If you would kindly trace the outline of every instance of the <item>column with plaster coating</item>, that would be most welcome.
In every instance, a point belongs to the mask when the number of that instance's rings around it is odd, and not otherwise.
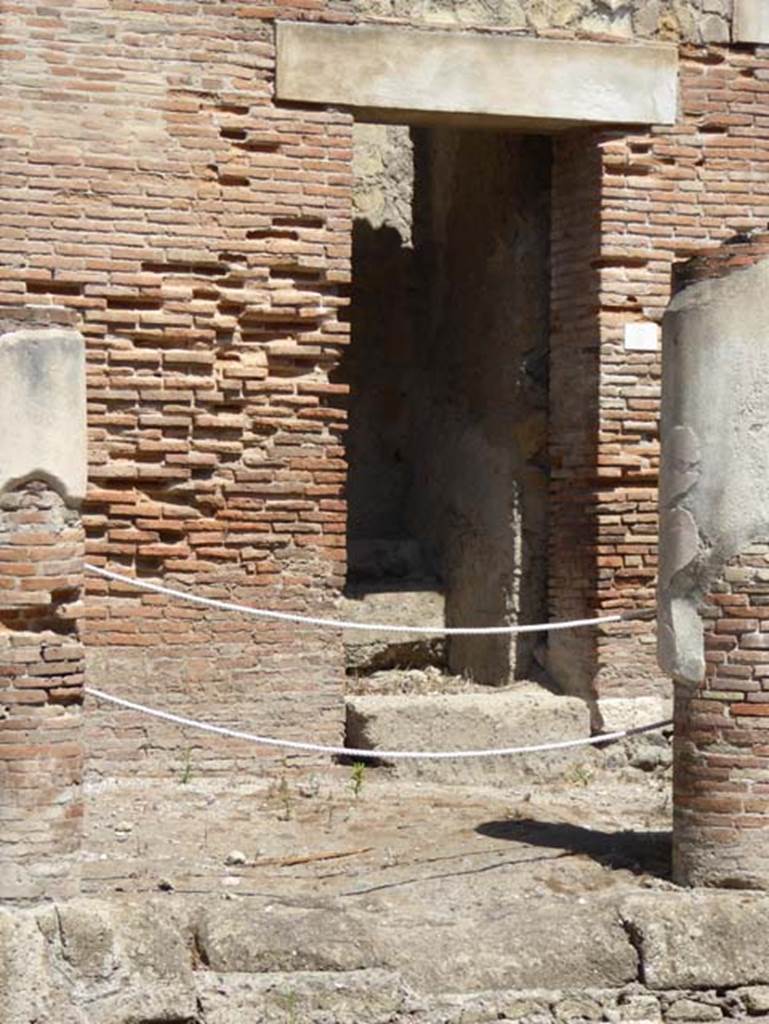
[[[673,875],[678,884],[769,889],[769,310],[769,234],[736,240],[678,267],[674,296],[664,320],[662,439],[660,506],[659,662],[674,679],[675,694]]]
[[[56,327],[10,331],[0,334],[0,900],[29,900],[74,895],[79,891],[79,861],[83,804],[81,786],[83,760],[82,721],[84,653],[79,631],[83,578],[84,538],[79,509],[86,483],[85,374],[83,340],[76,331]]]

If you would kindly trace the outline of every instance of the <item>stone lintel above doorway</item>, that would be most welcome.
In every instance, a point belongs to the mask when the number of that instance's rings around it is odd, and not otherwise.
[[[554,40],[381,26],[347,26],[284,22],[277,24],[277,100],[351,108],[360,119],[406,123],[434,122],[505,127],[542,132],[589,124],[673,124],[677,115],[677,49],[669,44],[636,44]]]
[[[733,42],[738,43],[765,44],[769,43],[769,4],[764,0],[735,0],[733,31]]]

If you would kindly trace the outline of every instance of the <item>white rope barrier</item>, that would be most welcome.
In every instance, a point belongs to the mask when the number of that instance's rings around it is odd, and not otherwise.
[[[85,568],[90,572],[111,580],[143,590],[222,610],[248,614],[260,617],[315,626],[362,631],[430,635],[483,635],[516,634],[570,629],[622,621],[627,617],[619,614],[590,618],[539,624],[508,625],[485,627],[469,627],[421,626],[395,624],[367,623],[306,616],[294,613],[262,609],[231,602],[210,598],[174,589],[85,563]]]
[[[259,745],[304,752],[310,752],[363,759],[410,760],[431,760],[480,758],[552,751],[570,749],[603,743],[666,728],[673,724],[671,719],[656,722],[646,725],[574,740],[556,741],[542,744],[491,749],[447,751],[389,751],[324,745],[307,742],[277,739],[215,725],[149,707],[136,702],[117,697],[95,688],[85,687],[85,692],[98,700],[106,702],[181,726],[236,739],[252,742]]]

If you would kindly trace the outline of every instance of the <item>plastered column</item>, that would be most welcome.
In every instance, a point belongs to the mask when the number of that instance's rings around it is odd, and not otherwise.
[[[683,263],[677,275],[675,294],[664,320],[659,610],[659,662],[674,679],[675,702],[673,873],[679,884],[769,889],[769,307],[769,236],[763,235],[727,244],[714,253]]]
[[[84,358],[82,337],[76,332],[58,327],[0,332],[0,899],[24,900],[71,895],[78,891],[82,812],[82,715],[84,654],[78,628],[83,577],[84,539],[79,510],[86,483]]]

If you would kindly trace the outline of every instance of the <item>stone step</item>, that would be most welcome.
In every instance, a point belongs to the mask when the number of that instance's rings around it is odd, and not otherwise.
[[[375,588],[350,587],[338,607],[338,615],[347,621],[389,623],[408,625],[443,625],[445,616],[445,600],[435,581],[420,581],[409,586],[379,586]],[[366,675],[378,671],[397,668],[407,669],[446,665],[446,642],[444,636],[378,632],[380,631],[347,630],[343,634],[347,671]]]
[[[500,691],[441,694],[353,695],[346,699],[346,745],[363,749],[442,751],[524,746],[590,737],[590,707],[579,698],[555,695],[531,683]],[[419,760],[381,759],[397,776],[472,785],[502,779],[508,782],[567,780],[577,771],[600,768],[617,769],[632,766],[645,771],[664,770],[670,765],[669,737],[660,733],[649,733],[597,749],[587,745],[570,749],[484,758],[453,758],[442,760]],[[600,700],[606,732],[630,728],[669,718],[671,714],[670,702],[658,697]]]

